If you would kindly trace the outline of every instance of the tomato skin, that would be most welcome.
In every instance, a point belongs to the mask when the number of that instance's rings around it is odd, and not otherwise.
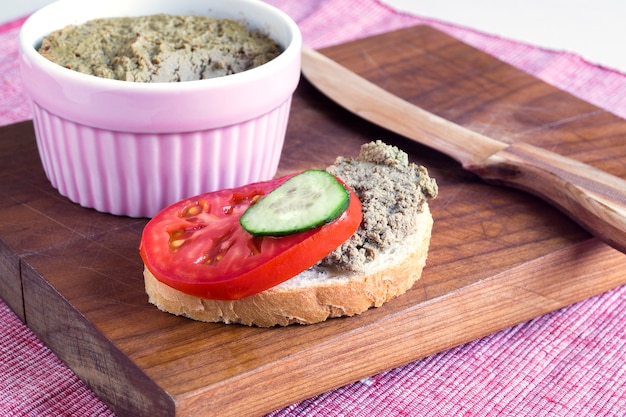
[[[350,193],[349,208],[335,221],[309,231],[281,237],[254,237],[241,227],[238,219],[249,206],[294,175],[294,174],[268,181],[248,185],[234,189],[222,190],[185,199],[162,210],[144,227],[140,247],[140,254],[145,265],[158,280],[171,287],[188,294],[207,299],[235,300],[255,294],[277,285],[314,265],[344,242],[356,231],[362,220],[361,203],[353,191],[346,186]]]

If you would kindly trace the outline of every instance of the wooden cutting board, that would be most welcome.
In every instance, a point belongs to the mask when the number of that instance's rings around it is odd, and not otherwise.
[[[143,290],[142,267],[137,248],[145,220],[111,216],[79,207],[59,195],[47,181],[41,167],[30,121],[0,129],[0,295],[40,338],[120,416],[256,416],[334,388],[484,336],[626,283],[626,257],[591,237],[549,205],[522,192],[486,185],[447,157],[371,125],[342,110],[302,80],[295,97],[279,174],[329,165],[337,155],[355,156],[363,143],[380,138],[407,151],[413,161],[427,166],[440,185],[440,197],[430,204],[435,221],[429,260],[422,279],[403,297],[351,319],[334,319],[318,325],[268,329],[201,323],[162,313],[148,303]],[[525,141],[567,155],[626,178],[626,121],[565,93],[429,27],[418,26],[323,50],[331,57],[395,93],[459,124],[506,141]]]

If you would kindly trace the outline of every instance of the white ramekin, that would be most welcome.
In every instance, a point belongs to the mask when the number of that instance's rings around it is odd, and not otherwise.
[[[60,0],[37,11],[26,20],[20,32],[20,65],[26,91],[32,101],[35,132],[43,167],[51,183],[63,195],[83,206],[114,214],[149,218],[164,207],[183,198],[206,192],[269,179],[275,175],[282,150],[292,97],[300,76],[301,35],[294,21],[278,9],[256,0],[112,0],[97,2],[78,0]],[[281,55],[266,64],[244,72],[213,79],[174,83],[139,83],[104,79],[72,71],[45,59],[36,50],[44,35],[70,24],[78,24],[90,19],[101,17],[148,15],[157,13],[187,15],[196,14],[238,19],[272,37],[285,49]]]

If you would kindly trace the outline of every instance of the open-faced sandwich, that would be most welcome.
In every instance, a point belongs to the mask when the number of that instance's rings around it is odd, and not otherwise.
[[[235,323],[265,327],[280,325],[317,323],[332,317],[351,316],[380,305],[406,292],[421,275],[427,257],[433,221],[427,200],[437,196],[437,186],[424,167],[409,162],[407,154],[392,146],[377,141],[363,145],[357,158],[339,157],[333,165],[324,170],[310,170],[268,181],[205,194],[180,201],[162,210],[144,228],[140,248],[144,266],[145,286],[150,302],[163,311],[201,321]]]

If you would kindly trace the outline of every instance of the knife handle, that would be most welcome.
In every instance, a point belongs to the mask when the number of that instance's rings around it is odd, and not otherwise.
[[[528,144],[516,143],[492,155],[479,165],[464,166],[469,170],[474,172],[487,181],[506,185],[529,192],[549,202],[567,214],[583,228],[601,240],[626,254],[626,181],[591,166]]]

